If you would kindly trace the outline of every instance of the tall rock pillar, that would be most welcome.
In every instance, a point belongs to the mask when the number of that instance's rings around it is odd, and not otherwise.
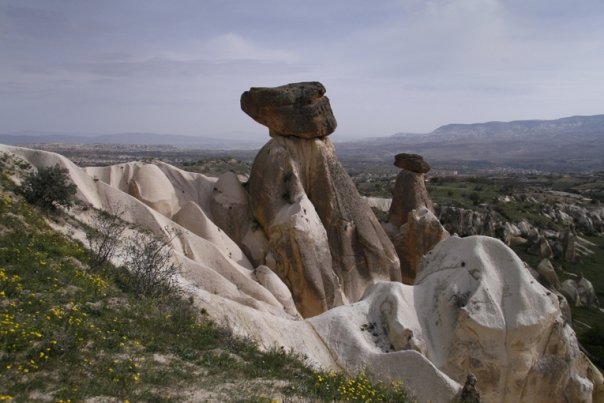
[[[371,210],[362,199],[351,180],[335,155],[334,146],[327,137],[336,129],[336,121],[323,85],[317,82],[304,82],[269,88],[252,88],[241,95],[241,109],[255,120],[269,128],[271,139],[259,152],[253,164],[248,186],[252,211],[267,237],[269,243],[266,262],[290,288],[299,311],[306,317],[313,316],[335,306],[359,300],[368,286],[375,280],[400,280],[399,262],[393,246]]]
[[[402,281],[407,284],[413,284],[420,267],[422,257],[427,253],[439,242],[449,236],[434,214],[433,206],[426,189],[424,174],[430,171],[430,166],[420,155],[414,154],[401,153],[396,155],[394,165],[402,169],[396,179],[387,227],[400,261]]]

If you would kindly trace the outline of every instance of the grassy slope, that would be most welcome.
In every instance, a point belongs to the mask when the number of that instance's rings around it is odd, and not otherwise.
[[[399,387],[371,384],[364,375],[349,379],[340,374],[316,372],[307,367],[301,359],[279,349],[261,353],[253,342],[235,338],[205,317],[188,302],[175,295],[160,300],[140,298],[129,292],[124,271],[109,267],[92,273],[88,267],[89,253],[79,244],[52,230],[40,213],[11,193],[0,189],[0,400],[31,401],[41,400],[76,401],[102,396],[114,401],[146,401],[217,400],[260,401],[276,397],[361,401],[365,399],[407,401],[406,392]],[[11,187],[4,176],[1,185]]]

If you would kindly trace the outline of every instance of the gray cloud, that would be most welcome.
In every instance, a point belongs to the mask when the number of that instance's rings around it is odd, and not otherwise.
[[[387,135],[399,131],[427,131],[451,121],[509,120],[519,118],[552,118],[567,115],[600,113],[604,82],[604,2],[597,0],[455,0],[393,0],[374,2],[351,0],[288,2],[277,0],[242,1],[228,0],[146,0],[87,2],[72,0],[5,0],[0,6],[0,132],[16,130],[81,131],[112,131],[139,130],[211,135],[236,132],[263,135],[264,130],[239,112],[238,95],[250,86],[275,85],[304,80],[320,80],[326,84],[339,124],[337,136]]]

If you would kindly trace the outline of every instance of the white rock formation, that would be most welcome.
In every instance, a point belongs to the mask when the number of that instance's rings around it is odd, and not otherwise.
[[[172,243],[176,256],[183,266],[179,282],[193,298],[196,305],[206,310],[212,318],[240,335],[254,338],[265,348],[280,345],[306,355],[312,363],[327,369],[343,369],[350,372],[365,370],[373,377],[384,380],[403,380],[420,401],[454,402],[469,371],[477,375],[477,386],[485,402],[602,402],[602,376],[579,351],[574,333],[562,318],[556,297],[534,280],[517,256],[501,242],[488,237],[449,238],[441,242],[424,258],[414,286],[385,281],[373,283],[358,303],[340,306],[307,320],[301,320],[288,287],[266,266],[255,267],[236,244],[212,220],[215,179],[183,171],[161,162],[123,164],[111,167],[82,169],[57,154],[0,145],[0,151],[17,154],[36,167],[58,164],[67,169],[72,180],[78,187],[78,199],[96,208],[112,212],[122,209],[124,219],[156,233],[173,228],[183,233]],[[89,221],[91,211],[75,207],[71,212],[78,219]],[[295,219],[296,211],[284,213],[282,220]],[[158,181],[147,180],[147,173],[164,176]],[[133,182],[138,186],[137,192],[128,193]]]
[[[599,302],[594,288],[591,282],[584,277],[580,277],[576,280],[568,279],[564,281],[561,286],[561,291],[568,301],[568,302],[574,306],[585,306],[595,308],[599,308]]]
[[[592,385],[587,376],[588,361],[579,350],[574,332],[562,317],[557,297],[534,280],[519,258],[500,241],[489,237],[475,236],[466,238],[452,237],[440,243],[428,254],[416,279],[416,305],[422,325],[427,357],[441,370],[461,383],[469,371],[476,375],[485,401],[537,402],[591,401]]]

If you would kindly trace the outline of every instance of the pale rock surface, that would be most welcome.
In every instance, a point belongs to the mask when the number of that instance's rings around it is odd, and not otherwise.
[[[202,209],[193,200],[185,203],[182,207],[172,218],[173,221],[202,238],[214,244],[223,245],[225,251],[231,259],[235,260],[239,264],[252,270],[253,266],[245,255],[239,248],[235,242],[223,231],[210,220]]]
[[[214,185],[210,207],[211,213],[213,220],[220,228],[224,230],[229,237],[236,242],[256,266],[265,263],[264,259],[267,252],[267,240],[262,231],[258,228],[258,224],[255,220],[251,212],[247,193],[236,174],[230,172],[226,172],[220,176]]]
[[[451,378],[461,383],[469,372],[477,376],[482,397],[489,402],[546,402],[591,401],[593,387],[587,376],[588,362],[580,351],[574,333],[562,317],[556,296],[534,281],[518,257],[500,241],[489,237],[473,236],[463,239],[452,237],[438,244],[425,258],[415,286],[415,305],[422,329],[423,339],[426,345],[426,357]]]
[[[388,212],[391,206],[392,200],[391,198],[372,197],[366,196],[362,196],[365,201],[369,206],[369,207],[376,208],[381,211],[386,212]]]
[[[536,270],[538,273],[542,284],[546,287],[551,290],[560,290],[561,284],[556,273],[554,268],[549,259],[545,258],[538,264]]]
[[[351,180],[336,157],[333,145],[327,138],[310,140],[279,136],[272,139],[260,150],[253,164],[248,187],[253,213],[266,234],[269,245],[269,255],[265,263],[278,274],[291,289],[299,311],[306,317],[313,316],[342,303],[359,300],[368,286],[375,280],[400,280],[399,262],[392,244],[369,207],[363,201]]]
[[[285,310],[294,317],[301,318],[293,302],[293,298],[291,292],[287,287],[271,269],[263,265],[261,265],[256,268],[254,273],[259,283],[265,287],[276,297],[279,302],[283,304]]]
[[[334,308],[321,315],[308,319],[342,368],[352,373],[366,371],[373,377],[387,381],[406,378],[405,385],[415,394],[419,401],[453,402],[461,386],[440,371],[425,357],[422,335],[422,328],[416,313],[414,287],[395,282],[378,282],[368,289],[364,298],[356,303]]]
[[[156,165],[151,164],[135,165],[133,175],[129,182],[128,189],[129,194],[130,194],[149,206],[153,209],[170,218],[175,211],[177,204],[176,194],[173,187],[168,179]]]
[[[518,223],[517,227],[520,231],[522,236],[525,237],[529,236],[533,231],[534,229],[532,225],[526,221],[523,220]]]
[[[599,308],[599,302],[594,288],[591,282],[584,277],[580,276],[578,280],[568,279],[561,283],[561,293],[565,296],[569,303],[577,307],[582,306],[597,308]]]
[[[372,377],[383,380],[403,380],[421,401],[455,402],[469,371],[477,374],[480,394],[489,402],[525,402],[602,401],[602,376],[579,352],[574,331],[563,323],[556,298],[530,277],[519,258],[499,241],[485,237],[449,238],[439,243],[424,259],[414,287],[395,282],[376,282],[367,286],[360,302],[335,308],[308,320],[298,320],[299,316],[291,313],[295,307],[285,284],[266,267],[248,268],[229,256],[230,248],[212,228],[204,228],[206,239],[188,230],[127,193],[137,163],[101,168],[81,169],[60,155],[15,147],[0,146],[0,151],[17,154],[36,167],[58,164],[67,169],[72,180],[78,187],[77,199],[96,208],[110,212],[123,211],[123,218],[150,231],[178,230],[182,233],[173,243],[174,252],[183,265],[179,280],[184,290],[192,296],[196,305],[206,310],[211,318],[231,329],[235,334],[253,338],[264,348],[280,345],[308,356],[309,362],[327,369],[343,369],[351,372],[366,369]],[[163,193],[177,198],[176,212],[186,206],[194,217],[197,204],[208,219],[215,180],[196,174],[187,173],[157,161],[157,166],[170,182]],[[310,197],[302,197],[280,213],[276,222],[286,222],[293,212],[293,229],[298,225],[301,232],[314,228],[320,220],[316,209],[308,222],[300,212],[311,207]],[[69,213],[86,222],[90,222],[91,210],[75,208]]]

